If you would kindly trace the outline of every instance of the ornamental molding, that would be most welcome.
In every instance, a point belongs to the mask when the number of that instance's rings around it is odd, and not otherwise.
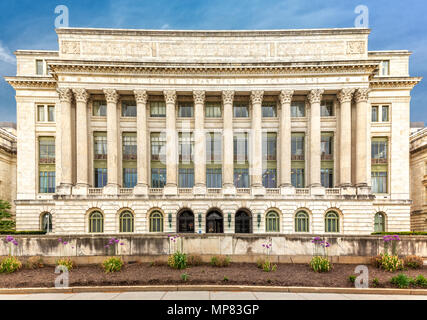
[[[355,91],[355,89],[353,88],[343,88],[342,90],[338,92],[337,97],[341,104],[347,102],[351,102],[352,100],[353,94]]]
[[[205,91],[196,90],[198,91],[193,91],[193,96],[195,105],[196,104],[204,104],[205,100]]]
[[[90,94],[85,90],[87,89],[79,88],[78,89],[74,89],[72,90],[74,94],[76,102],[78,102],[87,103],[90,97]]]
[[[320,103],[323,95],[324,91],[323,89],[314,89],[310,91],[310,92],[307,96],[307,98],[310,103],[311,104]]]
[[[408,77],[406,78],[391,78],[371,79],[370,84],[370,88],[377,89],[413,89],[422,79],[422,77]]]
[[[251,91],[251,97],[250,95],[252,105],[258,104],[262,104],[263,101],[264,91],[261,90]]]
[[[104,93],[107,103],[112,103],[117,104],[117,103],[119,99],[119,95],[115,89],[103,89]]]
[[[46,79],[46,78],[42,79],[35,77],[5,77],[5,79],[15,90],[18,89],[56,89],[57,85],[57,81],[51,78]]]
[[[166,104],[175,104],[177,99],[177,95],[175,90],[166,90],[163,92],[164,94]]]
[[[135,98],[137,103],[142,104],[146,104],[148,99],[148,95],[146,90],[134,90],[134,92]]]
[[[57,91],[59,95],[59,98],[60,102],[64,102],[71,103],[73,97],[72,90],[69,88],[57,88]]]
[[[227,90],[229,91],[222,91],[222,95],[223,103],[224,105],[229,104],[233,104],[234,96],[235,92],[231,90]]]
[[[367,102],[369,98],[369,94],[370,90],[369,88],[360,88],[358,89],[357,89],[354,95],[354,98],[356,103],[363,102]]]
[[[290,104],[291,103],[294,92],[294,90],[282,90],[280,93],[279,98],[281,105],[288,104]]]

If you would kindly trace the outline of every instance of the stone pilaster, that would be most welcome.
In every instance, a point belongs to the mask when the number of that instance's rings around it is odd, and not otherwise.
[[[61,136],[61,144],[55,149],[60,150],[61,154],[61,172],[60,183],[58,188],[57,193],[63,195],[71,195],[73,181],[72,180],[72,168],[73,164],[72,159],[73,154],[72,149],[72,124],[71,111],[72,93],[71,89],[67,88],[58,88],[57,91],[59,95],[60,105],[60,114]]]
[[[90,96],[85,89],[80,88],[73,90],[76,102],[76,150],[78,150],[76,157],[77,173],[77,182],[75,188],[74,186],[73,194],[86,195],[88,189],[89,183],[88,160],[88,123],[87,104]]]
[[[194,91],[193,93],[195,109],[195,138],[194,162],[195,168],[195,179],[194,194],[206,194],[206,141],[204,124],[205,114],[204,116],[205,91]]]
[[[137,105],[137,178],[138,176],[137,184],[134,189],[134,195],[148,195],[148,168],[147,161],[149,152],[147,140],[147,121],[146,117],[147,113],[147,105],[148,95],[145,90],[135,90],[134,93]]]
[[[320,105],[322,97],[324,90],[320,89],[315,89],[309,92],[308,98],[310,105],[310,167],[310,187],[312,188],[311,193],[313,194],[322,193],[320,174],[321,162],[321,132],[320,109]]]
[[[118,180],[118,170],[119,166],[118,157],[118,127],[117,104],[119,99],[119,95],[116,90],[112,89],[105,89],[104,92],[107,104],[107,172],[107,180],[108,182],[104,189],[104,193],[113,195],[118,194],[119,185]]]
[[[368,136],[370,139],[370,126],[368,126],[368,110],[369,88],[361,88],[356,91],[354,96],[356,104],[356,187],[367,187],[369,179],[368,174],[368,161],[371,161],[370,152],[370,146],[368,146]]]
[[[234,91],[222,91],[223,105],[223,150],[222,154],[223,176],[223,195],[232,195],[236,193],[234,185],[234,174],[233,133],[233,109]]]
[[[291,103],[294,90],[282,90],[279,96],[280,103],[281,107],[280,122],[280,139],[280,186],[282,194],[288,194],[293,193],[293,187],[291,183],[291,116]]]
[[[264,91],[256,90],[258,91],[252,91],[251,95],[252,113],[252,137],[251,141],[252,143],[251,170],[251,180],[252,194],[257,195],[261,195],[265,194],[265,189],[262,183],[262,109],[262,103],[263,99]]]
[[[164,189],[164,195],[175,195],[178,193],[177,186],[177,143],[176,120],[176,105],[177,95],[175,90],[168,90],[164,91],[164,95],[166,104],[166,156],[167,174],[166,185]]]
[[[351,88],[344,88],[339,92],[337,96],[340,103],[340,160],[339,165],[340,175],[340,187],[350,187],[352,183],[351,178],[351,140],[351,129],[352,125],[351,118],[351,107],[352,97],[355,90]]]

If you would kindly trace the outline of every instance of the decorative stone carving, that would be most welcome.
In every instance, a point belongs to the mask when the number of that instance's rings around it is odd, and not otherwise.
[[[368,88],[359,88],[355,93],[354,98],[356,102],[356,103],[361,102],[366,102],[368,101],[370,89]]]
[[[291,103],[294,92],[294,90],[293,90],[287,89],[289,90],[282,90],[279,96],[280,104],[283,105],[287,103]]]
[[[69,102],[69,104],[72,100],[72,96],[73,98],[72,92],[70,88],[57,88],[57,93],[58,91],[60,101],[63,102]]]
[[[234,91],[228,90],[230,91],[224,91],[222,92],[223,104],[232,104],[234,99]]]
[[[307,97],[310,103],[310,104],[319,103],[321,102],[322,96],[324,92],[324,90],[322,89],[313,89],[315,90],[311,90]]]
[[[252,91],[251,94],[251,99],[252,105],[257,104],[261,104],[263,100],[264,91],[260,90],[256,90],[258,91]]]
[[[148,95],[146,90],[134,90],[134,94],[136,99],[136,102],[140,104],[146,104],[148,99]]]
[[[174,104],[176,103],[177,95],[175,90],[166,90],[164,91],[164,95],[166,103],[167,104]]]
[[[80,42],[76,41],[62,41],[61,52],[64,54],[80,54]]]
[[[205,91],[193,91],[193,95],[195,104],[204,104],[205,100]]]
[[[352,101],[352,97],[355,90],[356,89],[350,88],[343,88],[337,95],[337,97],[341,104],[346,102],[350,102]]]
[[[365,53],[365,42],[363,41],[348,41],[347,44],[347,54],[361,54]]]
[[[117,104],[119,97],[119,95],[116,90],[112,89],[104,89],[104,92],[107,103],[113,103]]]
[[[79,88],[77,89],[73,89],[74,97],[75,95],[75,100],[78,102],[87,103],[89,99],[90,95],[89,94],[85,89]]]

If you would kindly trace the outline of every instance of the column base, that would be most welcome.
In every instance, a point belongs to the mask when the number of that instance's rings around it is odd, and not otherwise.
[[[228,196],[232,196],[236,195],[236,189],[234,185],[230,184],[224,184],[223,187],[223,191],[222,189],[223,195]]]
[[[73,187],[72,192],[73,195],[85,196],[88,195],[88,191],[89,187],[88,184],[77,184],[77,185]]]
[[[207,190],[206,185],[202,184],[198,185],[195,185],[193,188],[193,195],[205,195],[207,194]]]
[[[266,192],[266,190],[264,186],[260,185],[255,185],[251,187],[251,194],[254,196],[265,196]]]
[[[134,195],[141,196],[147,196],[148,194],[149,189],[147,184],[137,184],[134,188]]]
[[[72,193],[72,184],[67,184],[61,183],[58,187],[56,191],[57,194],[60,195],[71,195]]]
[[[178,189],[177,185],[169,184],[168,186],[168,184],[164,187],[163,194],[163,195],[168,196],[174,196],[178,195]]]
[[[310,187],[310,193],[311,195],[320,196],[324,196],[326,194],[326,190],[325,189],[322,185],[318,184],[312,184]]]
[[[119,185],[117,184],[107,184],[103,189],[103,194],[106,195],[118,195],[119,193]]]
[[[356,191],[357,191],[356,187],[350,185],[350,184],[340,185],[341,193],[341,195],[356,195]]]
[[[295,193],[295,187],[294,187],[290,184],[280,185],[280,191],[281,195],[294,195]]]

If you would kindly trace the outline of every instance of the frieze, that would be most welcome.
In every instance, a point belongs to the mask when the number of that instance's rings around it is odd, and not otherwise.
[[[66,54],[80,54],[80,42],[78,41],[64,41],[66,40],[62,41],[61,49],[61,53]]]
[[[115,57],[113,56],[144,57],[152,57],[152,48],[151,43],[122,41],[118,42],[86,41],[81,43],[82,50],[81,48],[82,55],[97,56],[108,56]]]
[[[364,54],[366,45],[364,41],[348,41],[347,44],[347,54]]]

